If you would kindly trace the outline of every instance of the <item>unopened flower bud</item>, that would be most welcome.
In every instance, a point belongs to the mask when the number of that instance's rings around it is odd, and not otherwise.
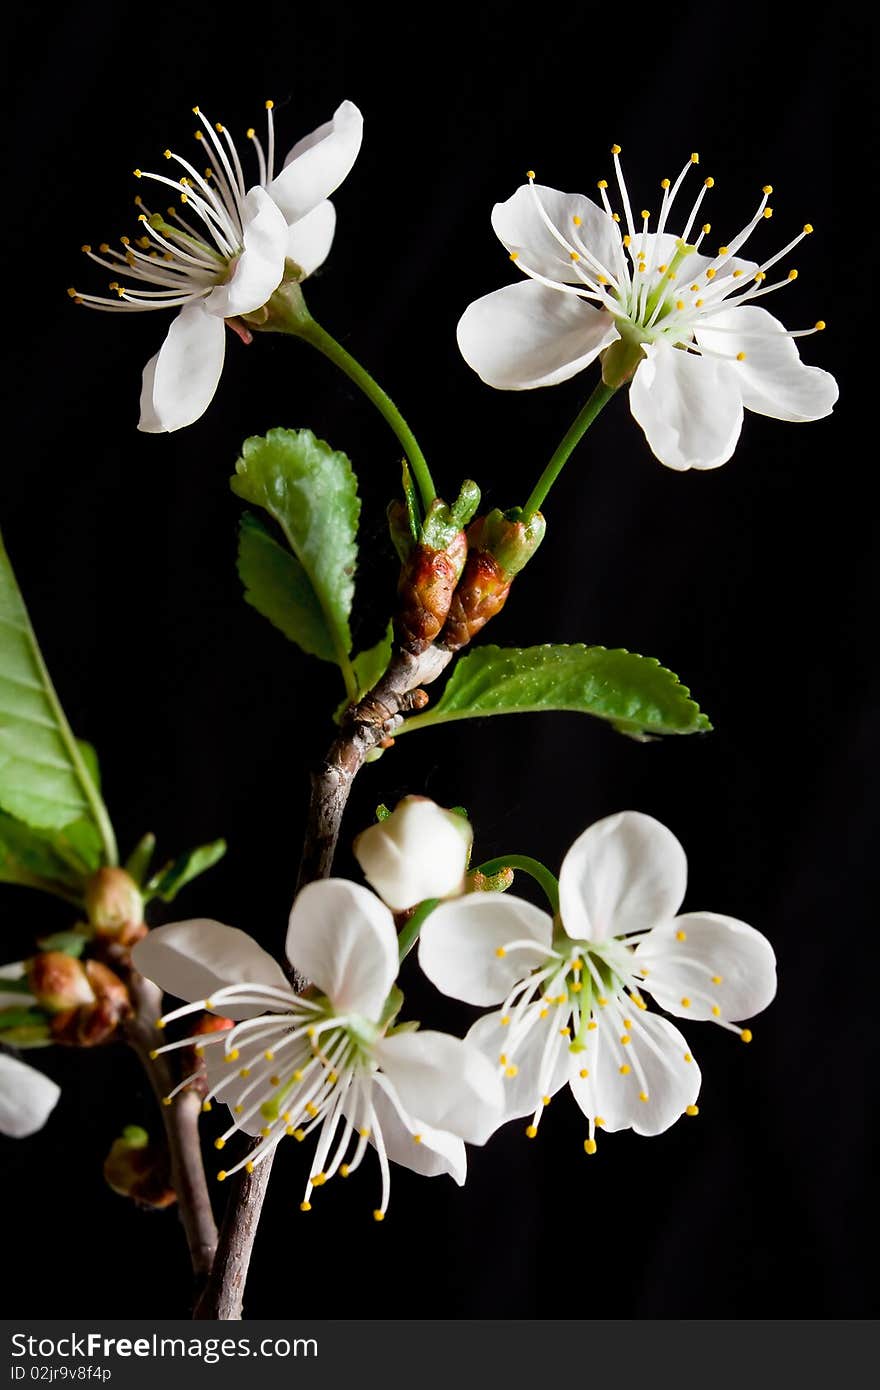
[[[86,886],[85,902],[90,922],[96,934],[129,944],[143,934],[143,898],[134,880],[124,869],[113,867],[103,867],[91,876]]]
[[[48,951],[40,953],[27,962],[26,970],[29,987],[32,994],[42,1008],[52,1013],[60,1013],[94,1003],[95,995],[83,964],[72,956],[60,951]]]
[[[394,912],[407,910],[425,899],[450,897],[464,891],[464,877],[473,834],[471,824],[459,814],[443,809],[427,798],[410,796],[403,799],[391,815],[361,833],[354,841],[353,851],[369,883]]]
[[[91,1001],[59,1013],[53,1018],[51,1026],[53,1040],[64,1045],[87,1047],[99,1045],[109,1040],[116,1032],[120,1024],[131,1012],[131,1003],[128,989],[118,975],[101,961],[92,959],[85,963],[84,972],[92,993]]]
[[[543,516],[537,512],[524,522],[520,508],[504,513],[497,509],[473,522],[467,532],[469,551],[466,565],[450,606],[448,619],[442,635],[443,646],[455,651],[468,644],[487,622],[504,607],[513,578],[526,564],[542,541],[546,529]]]
[[[103,1165],[104,1177],[111,1189],[120,1195],[130,1198],[140,1205],[156,1209],[166,1208],[176,1201],[176,1194],[171,1183],[168,1154],[165,1147],[151,1143],[147,1132],[139,1126],[126,1126],[121,1135],[115,1140]]]
[[[398,586],[399,606],[395,622],[396,635],[403,649],[417,656],[428,648],[444,627],[455,590],[464,569],[468,549],[464,528],[479,504],[480,493],[475,483],[468,480],[463,483],[458,497],[451,507],[436,497],[427,512],[418,540],[414,539],[408,509],[401,504],[393,504],[388,513],[392,537],[402,560],[402,569]]]

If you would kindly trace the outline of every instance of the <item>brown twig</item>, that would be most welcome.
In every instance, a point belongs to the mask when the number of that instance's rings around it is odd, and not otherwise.
[[[163,1042],[154,1022],[162,1010],[162,993],[154,984],[133,971],[128,982],[135,1013],[124,1024],[125,1037],[142,1062],[160,1106],[170,1154],[172,1184],[177,1195],[179,1212],[189,1248],[197,1296],[210,1273],[217,1245],[217,1230],[213,1215],[203,1164],[199,1132],[201,1098],[194,1089],[185,1089],[169,1107],[162,1102],[175,1084],[165,1054],[154,1058],[151,1054]]]
[[[384,677],[359,704],[348,711],[339,733],[321,764],[312,773],[312,789],[296,891],[330,873],[345,809],[354,779],[370,751],[395,732],[408,710],[422,707],[428,700],[420,688],[438,678],[454,654],[436,645],[417,656],[402,652],[396,655]],[[233,1182],[211,1274],[194,1314],[195,1318],[240,1320],[247,1271],[271,1168],[271,1156],[257,1165],[251,1175],[242,1169]],[[295,975],[295,988],[302,989],[307,982]]]

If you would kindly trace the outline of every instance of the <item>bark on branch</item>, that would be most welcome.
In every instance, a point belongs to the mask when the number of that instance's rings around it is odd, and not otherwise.
[[[296,892],[307,884],[330,874],[345,808],[356,776],[370,751],[395,733],[407,711],[425,706],[427,698],[421,688],[437,679],[452,658],[453,652],[433,645],[420,655],[399,652],[376,687],[345,715],[339,734],[319,766],[313,770],[310,802]],[[195,1318],[240,1320],[247,1272],[273,1161],[271,1156],[257,1165],[250,1175],[244,1169],[234,1178],[211,1275],[194,1314]],[[307,981],[294,976],[294,988],[303,989]]]

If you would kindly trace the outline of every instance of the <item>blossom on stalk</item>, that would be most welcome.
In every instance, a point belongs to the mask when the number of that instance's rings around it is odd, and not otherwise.
[[[135,176],[172,190],[181,205],[151,210],[140,196],[136,199],[143,235],[134,239],[121,237],[121,250],[102,242],[96,252],[89,244],[81,248],[91,260],[134,283],[110,281],[113,298],[69,289],[74,301],[104,311],[140,312],[158,309],[179,309],[162,347],[144,368],[139,429],[146,432],[170,432],[198,420],[212,400],[221,374],[225,351],[225,323],[262,308],[283,280],[286,261],[293,262],[300,281],[317,269],[328,256],[335,230],[335,210],[328,197],[348,175],[360,149],[363,122],[359,109],[349,101],[342,102],[329,122],[295,144],[276,175],[273,102],[266,102],[268,130],[266,151],[252,128],[246,134],[257,150],[258,180],[246,184],[239,152],[226,126],[211,123],[198,106],[192,109],[202,125],[195,134],[211,163],[202,173],[189,160],[167,149],[164,156],[183,171],[179,178],[135,169]]]
[[[16,1138],[28,1137],[43,1127],[60,1096],[60,1089],[56,1083],[39,1071],[4,1052],[0,1052],[0,1133]]]
[[[532,1115],[526,1134],[536,1137],[543,1109],[566,1082],[589,1122],[586,1152],[595,1153],[597,1128],[658,1135],[685,1113],[696,1114],[701,1075],[683,1034],[670,1021],[647,1009],[644,993],[675,1017],[711,1021],[751,1042],[751,1032],[739,1024],[764,1009],[776,994],[775,957],[766,937],[739,920],[709,912],[676,914],[686,891],[686,859],[679,841],[661,823],[641,813],[623,812],[595,823],[578,838],[565,856],[559,876],[559,911],[556,918],[509,894],[479,893],[439,906],[422,927],[419,958],[426,975],[445,993],[475,1005],[502,1005],[473,1026],[467,1037],[494,1060],[506,1077],[505,1120]]]
[[[440,807],[427,797],[407,796],[400,801],[394,811],[383,820],[363,831],[354,841],[353,851],[369,883],[394,913],[406,910],[426,899],[448,897],[464,892],[467,862],[473,838],[473,828],[464,816]]]
[[[293,965],[315,982],[316,993],[296,994],[278,964],[241,930],[206,920],[185,921],[156,929],[133,948],[134,966],[171,994],[194,1001],[163,1016],[161,1026],[203,1009],[213,1009],[237,1021],[228,1031],[176,1040],[159,1051],[195,1045],[207,1068],[207,1108],[215,1098],[230,1106],[232,1123],[215,1143],[220,1149],[240,1130],[260,1137],[259,1147],[218,1175],[223,1178],[263,1161],[287,1135],[302,1140],[316,1131],[317,1143],[301,1207],[310,1210],[312,1190],[339,1173],[345,1178],[358,1167],[370,1142],[379,1156],[383,1195],[373,1215],[380,1221],[387,1210],[390,1188],[389,1159],[429,1176],[449,1172],[460,1185],[465,1180],[466,1162],[463,1140],[482,1145],[500,1122],[504,1094],[496,1071],[476,1047],[441,1033],[395,1029],[397,938],[391,913],[367,888],[333,878],[309,885],[298,895],[290,917],[286,951]]]
[[[768,274],[813,228],[809,223],[781,249],[757,264],[737,255],[760,223],[772,216],[770,184],[765,186],[758,207],[743,229],[712,255],[700,250],[712,226],[697,220],[712,177],[704,179],[678,234],[669,230],[674,202],[699,157],[693,153],[674,182],[663,178],[661,206],[655,223],[648,209],[634,215],[615,144],[612,151],[623,217],[612,209],[607,180],[598,181],[602,207],[581,194],[567,194],[535,183],[535,174],[492,213],[492,226],[526,280],[491,293],[469,305],[458,325],[458,344],[465,359],[488,385],[516,391],[554,384],[575,376],[603,353],[603,379],[613,387],[631,378],[630,407],[660,462],[677,470],[717,468],[733,455],[745,409],[793,423],[814,420],[829,414],[839,393],[830,373],[801,364],[793,339],[824,329],[821,319],[813,328],[791,332],[755,302],[798,278],[795,268],[768,284]]]

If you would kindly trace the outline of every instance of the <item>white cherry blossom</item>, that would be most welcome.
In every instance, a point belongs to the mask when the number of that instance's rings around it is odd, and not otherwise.
[[[739,920],[709,912],[677,914],[686,890],[686,859],[679,841],[660,822],[640,813],[624,812],[595,823],[576,840],[563,861],[559,879],[559,911],[556,918],[509,894],[478,893],[438,906],[422,927],[419,958],[426,975],[445,993],[475,1005],[501,1005],[478,1021],[467,1034],[506,1075],[505,1119],[531,1115],[526,1134],[535,1138],[544,1107],[566,1082],[588,1120],[587,1153],[596,1151],[596,1130],[632,1129],[643,1135],[660,1134],[685,1113],[696,1114],[701,1075],[684,1035],[670,1021],[647,1009],[646,993],[675,1017],[713,1021],[750,1042],[751,1031],[739,1025],[768,1006],[776,989],[775,956],[765,937]]]
[[[43,1127],[60,1096],[60,1089],[56,1083],[42,1073],[5,1052],[0,1051],[0,1133],[16,1138],[28,1137]]]
[[[568,380],[621,340],[616,375],[610,354],[604,359],[606,380],[615,385],[631,376],[630,407],[659,461],[676,470],[715,468],[731,457],[740,433],[744,409],[794,423],[827,416],[838,396],[836,381],[828,372],[801,364],[794,339],[825,328],[821,320],[812,328],[791,332],[756,302],[798,278],[793,267],[776,280],[769,274],[813,230],[809,222],[781,248],[758,263],[739,256],[754,231],[772,215],[767,184],[756,210],[741,231],[711,254],[704,251],[711,224],[700,221],[703,199],[715,180],[705,178],[675,234],[672,211],[688,175],[700,159],[693,153],[674,182],[663,178],[659,214],[634,213],[619,160],[620,148],[612,148],[621,213],[613,210],[606,179],[598,183],[602,207],[585,196],[538,185],[533,172],[511,198],[493,207],[492,226],[526,280],[491,293],[469,305],[458,325],[458,343],[466,362],[492,387],[519,391]]]
[[[395,1030],[389,1003],[398,969],[397,938],[390,910],[365,888],[341,879],[329,879],[308,885],[293,903],[287,940],[287,957],[316,986],[314,992],[296,994],[278,964],[245,933],[216,922],[195,919],[155,929],[132,952],[136,968],[171,994],[193,1001],[163,1016],[162,1027],[204,1008],[238,1021],[230,1030],[173,1041],[160,1051],[195,1045],[204,1055],[209,1087],[207,1107],[216,1099],[230,1106],[231,1124],[215,1143],[221,1149],[239,1131],[260,1136],[259,1146],[218,1175],[223,1178],[260,1162],[288,1135],[302,1141],[314,1132],[318,1139],[301,1207],[310,1210],[312,1191],[338,1173],[345,1178],[358,1167],[371,1143],[381,1163],[382,1196],[374,1215],[380,1221],[388,1208],[391,1160],[428,1176],[448,1172],[461,1185],[466,1175],[464,1140],[482,1145],[500,1122],[504,1094],[497,1072],[476,1047],[439,1032]]]
[[[353,851],[369,883],[394,912],[404,911],[427,899],[453,896],[464,891],[465,872],[473,835],[471,824],[461,815],[443,808],[426,797],[408,796],[383,820],[363,831],[354,841]]]
[[[124,278],[110,281],[113,298],[70,289],[74,301],[103,311],[142,312],[163,309],[179,310],[162,347],[144,368],[139,429],[153,433],[177,430],[199,419],[213,398],[222,370],[225,352],[225,322],[263,307],[282,281],[286,259],[296,263],[302,280],[320,266],[330,251],[335,229],[335,210],[328,197],[348,175],[361,146],[363,120],[355,104],[345,100],[330,121],[296,144],[276,175],[273,102],[266,102],[268,129],[266,151],[252,128],[246,134],[257,150],[258,180],[247,183],[239,153],[227,127],[212,123],[198,107],[192,108],[201,125],[194,135],[211,163],[201,171],[187,158],[166,149],[165,158],[181,172],[175,176],[135,169],[135,176],[157,186],[157,199],[166,202],[169,188],[178,201],[172,206],[150,208],[142,197],[136,198],[142,235],[121,238],[121,248],[85,245],[82,249],[91,260]]]

